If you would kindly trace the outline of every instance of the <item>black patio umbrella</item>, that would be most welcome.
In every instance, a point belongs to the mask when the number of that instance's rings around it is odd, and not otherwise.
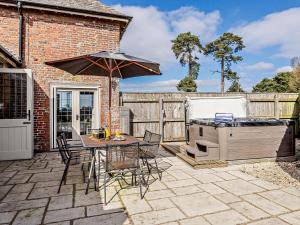
[[[74,75],[94,75],[108,77],[109,79],[109,128],[111,131],[111,112],[112,78],[119,78],[124,79],[133,77],[153,75],[161,75],[159,64],[154,62],[132,56],[123,53],[117,52],[105,51],[101,51],[101,52],[70,58],[53,61],[46,62],[45,64],[65,71],[70,73]]]

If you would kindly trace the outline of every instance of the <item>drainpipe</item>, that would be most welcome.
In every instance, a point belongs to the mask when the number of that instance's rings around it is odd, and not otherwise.
[[[19,16],[19,60],[22,64],[23,62],[23,24],[24,18],[22,12],[22,3],[19,1],[17,1],[17,5]]]

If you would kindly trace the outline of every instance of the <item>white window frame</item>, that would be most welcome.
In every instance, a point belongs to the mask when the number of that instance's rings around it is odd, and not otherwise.
[[[98,85],[86,84],[82,84],[66,82],[54,82],[50,83],[50,134],[51,148],[56,148],[56,144],[54,138],[55,140],[56,128],[55,124],[56,122],[56,94],[57,90],[66,90],[64,91],[73,90],[83,91],[88,90],[92,90],[96,93],[95,98],[95,102],[99,102],[95,106],[95,114],[97,115],[95,119],[95,124],[99,124],[97,125],[99,126],[95,128],[99,128],[102,126],[101,122],[100,113],[102,112],[101,107],[101,100],[102,88]]]

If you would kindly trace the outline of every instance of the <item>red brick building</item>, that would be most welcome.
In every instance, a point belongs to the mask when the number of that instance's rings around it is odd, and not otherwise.
[[[47,151],[55,145],[55,138],[58,133],[63,131],[68,133],[69,137],[74,137],[74,131],[84,133],[87,128],[96,128],[107,124],[108,98],[108,79],[94,76],[73,76],[60,70],[45,65],[46,61],[61,59],[104,50],[118,50],[120,41],[129,23],[131,18],[112,9],[95,0],[26,0],[22,1],[10,0],[0,0],[0,67],[17,67],[31,69],[34,82],[34,114],[34,149],[38,151]],[[119,125],[118,101],[119,97],[119,90],[117,85],[113,93],[112,129],[117,129]]]

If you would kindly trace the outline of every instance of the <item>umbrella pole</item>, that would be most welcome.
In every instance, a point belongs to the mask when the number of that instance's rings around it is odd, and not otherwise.
[[[108,120],[109,118],[108,124],[109,122],[109,127],[110,135],[112,130],[111,127],[111,111],[112,95],[112,73],[111,62],[111,58],[109,61],[110,66],[109,71],[110,69],[109,84],[109,116]]]

